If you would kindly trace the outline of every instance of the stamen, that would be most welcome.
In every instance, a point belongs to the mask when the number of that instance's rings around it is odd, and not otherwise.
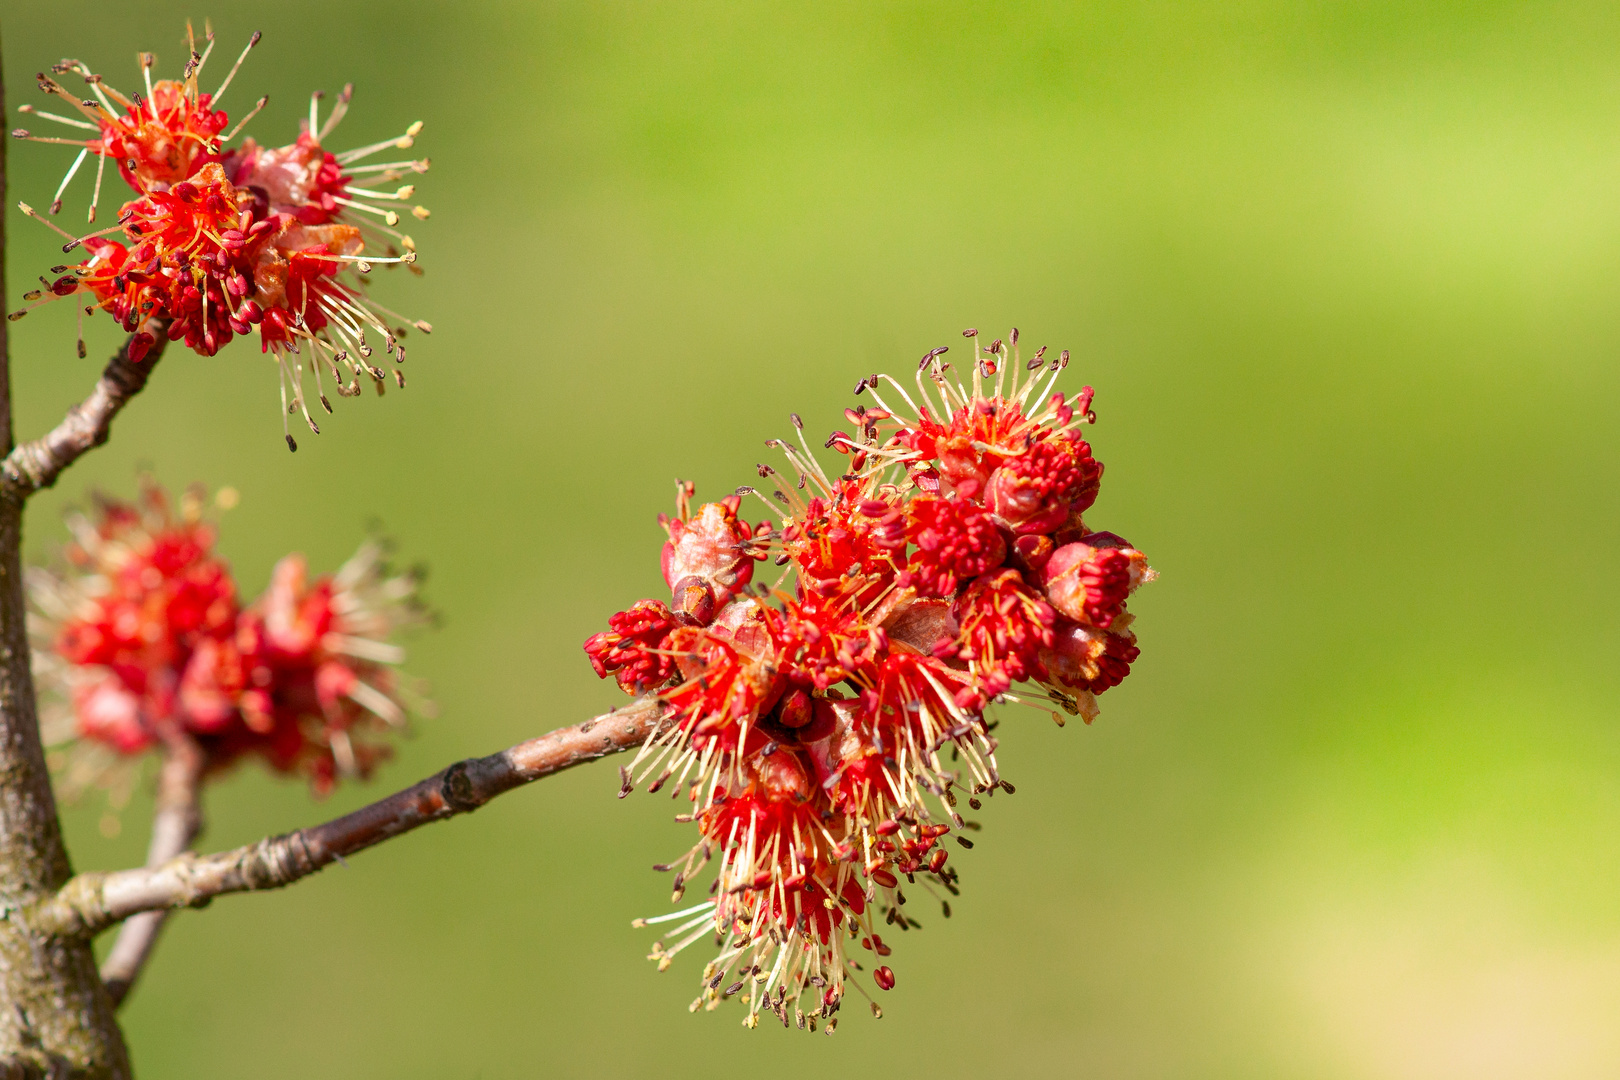
[[[62,197],[66,188],[87,157],[88,147],[79,152],[60,184],[54,196],[50,209],[51,214],[59,213],[62,205]]]
[[[10,133],[12,137],[25,141],[47,144],[76,146],[87,148],[91,145],[91,140],[79,140],[56,137],[40,136],[32,135],[28,129],[18,128]]]
[[[420,120],[410,126],[404,135],[337,154],[336,158],[339,163],[345,166],[386,148],[409,149],[414,143],[414,137],[419,133],[423,126]]]
[[[98,162],[95,186],[88,214],[88,223],[95,223],[104,168],[107,157],[105,144],[98,155]]]
[[[367,165],[361,165],[345,169],[349,174],[356,174],[394,170],[406,170],[417,173],[424,173],[429,170],[431,159],[424,159]]]
[[[376,207],[354,200],[335,195],[333,200],[342,205],[374,214],[382,218],[387,225],[392,226],[399,224],[400,218],[397,212]]]
[[[25,215],[39,221],[71,242],[63,248],[64,252],[71,250],[82,242],[80,238],[74,236],[39,214],[29,205],[23,202],[18,202],[18,207]]]
[[[73,127],[99,132],[98,125],[39,110],[30,104],[18,105],[18,112],[30,115],[34,115]]]
[[[220,87],[212,96],[211,101],[212,106],[217,109],[220,100],[244,62],[249,52],[258,44],[262,37],[262,32],[255,30]],[[287,440],[291,443],[290,434]]]
[[[151,69],[155,62],[155,54],[148,52],[143,52],[138,55],[146,90],[146,96],[153,121],[159,120],[151,78]]]
[[[265,106],[269,100],[268,93],[259,98],[255,105],[221,141],[227,143],[234,139]]]
[[[325,123],[320,129],[316,137],[319,142],[324,143],[331,133],[346,114],[353,92],[353,83],[346,83],[340,92],[337,102]]]

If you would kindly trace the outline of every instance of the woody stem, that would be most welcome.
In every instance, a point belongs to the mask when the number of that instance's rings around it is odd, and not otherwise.
[[[662,707],[654,700],[643,700],[585,722],[561,728],[488,757],[463,760],[410,787],[335,820],[232,850],[201,856],[185,854],[154,867],[78,875],[23,916],[36,932],[60,940],[86,940],[137,913],[203,905],[221,894],[279,888],[312,875],[329,864],[430,823],[475,810],[497,796],[576,765],[641,745],[661,729]]]
[[[195,740],[180,731],[167,738],[157,784],[156,805],[146,866],[156,867],[188,851],[203,827],[200,794],[205,757]],[[122,1005],[151,954],[170,912],[163,910],[138,913],[125,921],[112,949],[101,965],[100,974],[115,1007]]]
[[[128,357],[136,335],[129,337],[109,361],[89,396],[81,403],[70,408],[66,416],[47,434],[10,450],[0,465],[0,489],[20,503],[36,491],[53,485],[61,473],[86,452],[107,442],[113,420],[130,400],[144,388],[154,365],[160,360],[167,343],[166,325],[160,320],[152,324],[156,340],[139,362],[132,362]]]

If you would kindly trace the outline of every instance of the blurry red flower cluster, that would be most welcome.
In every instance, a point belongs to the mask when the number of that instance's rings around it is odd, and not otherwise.
[[[921,358],[913,394],[896,378],[873,375],[855,387],[873,403],[845,410],[850,432],[835,432],[825,445],[845,457],[833,474],[804,446],[773,440],[791,465],[790,477],[758,465],[769,490],[751,488],[693,511],[684,485],[661,559],[671,601],[642,600],[584,646],[596,671],[632,694],[657,696],[673,718],[624,775],[625,791],[642,782],[687,796],[700,837],[689,853],[671,863],[677,900],[705,863],[719,861],[709,901],[644,923],[677,923],[652,952],[661,969],[692,942],[713,935],[722,951],[706,968],[695,1009],[740,996],[752,1027],[763,1010],[802,1028],[833,1024],[859,950],[872,953],[877,987],[895,985],[883,931],[915,925],[902,886],[957,892],[946,839],[971,848],[962,811],[1008,785],[998,773],[988,705],[999,702],[1055,704],[1090,721],[1097,713],[1096,696],[1123,681],[1139,653],[1126,598],[1152,574],[1141,551],[1086,522],[1104,472],[1078,428],[1095,420],[1089,386],[1071,399],[1053,389],[1069,355],[1020,359],[1016,329],[1006,342],[975,343],[971,370],[955,378],[940,348]],[[742,499],[755,496],[773,508],[776,518],[751,525],[742,518]],[[770,586],[755,582],[762,567],[783,568]]]
[[[353,88],[346,86],[322,124],[316,93],[303,131],[291,145],[266,149],[249,137],[233,150],[225,147],[266,102],[264,98],[233,130],[218,103],[260,35],[254,36],[216,92],[202,92],[198,82],[215,44],[211,30],[202,53],[193,44],[181,80],[152,81],[153,54],[140,54],[145,93],[122,94],[79,61],[66,60],[52,68],[55,77],[82,76],[89,98],[42,72],[39,88],[62,101],[70,116],[24,107],[24,112],[88,134],[68,139],[15,129],[14,137],[81,148],[49,208],[59,212],[67,185],[91,156],[96,160],[95,192],[88,215],[93,223],[108,160],[137,196],[123,204],[113,227],[78,237],[64,231],[64,253],[82,247],[88,256],[77,264],[57,266],[26,299],[39,303],[80,296],[86,314],[105,309],[133,336],[128,357],[139,362],[162,333],[208,357],[236,336],[257,331],[263,349],[277,360],[285,414],[289,387],[294,408],[318,434],[306,397],[305,366],[314,378],[316,399],[330,412],[321,377],[329,372],[338,395],[358,396],[363,373],[381,390],[388,373],[371,363],[373,334],[397,363],[404,360],[402,317],[367,298],[363,285],[374,264],[415,264],[415,242],[399,230],[400,207],[422,219],[429,211],[409,204],[414,187],[380,188],[428,169],[427,159],[356,164],[382,150],[410,148],[422,124],[413,124],[403,135],[335,155],[322,144],[348,109]],[[365,255],[368,244],[383,253]]]
[[[34,569],[29,580],[37,672],[58,713],[47,720],[47,738],[89,752],[70,755],[69,788],[98,780],[106,766],[185,739],[201,748],[208,770],[218,770],[253,755],[278,772],[306,776],[318,794],[328,792],[340,776],[363,776],[390,751],[380,734],[403,727],[414,692],[395,670],[405,654],[390,638],[427,617],[417,597],[418,573],[392,571],[378,542],[369,542],[335,574],[310,580],[302,555],[288,555],[277,564],[265,594],[243,607],[229,567],[214,553],[215,529],[203,516],[203,493],[193,488],[175,505],[162,489],[148,481],[134,504],[100,497],[91,516],[69,518],[75,540],[66,550],[62,573]]]

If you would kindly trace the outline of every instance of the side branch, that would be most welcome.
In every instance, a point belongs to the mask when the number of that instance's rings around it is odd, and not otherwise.
[[[155,867],[77,875],[29,915],[38,934],[86,939],[139,912],[204,905],[221,894],[279,888],[309,876],[335,861],[425,825],[477,809],[499,795],[568,768],[643,744],[658,731],[662,719],[660,705],[647,699],[577,725],[562,728],[488,757],[463,760],[404,790],[330,822],[274,837],[231,851],[199,856],[186,854]]]
[[[158,779],[156,805],[146,866],[157,867],[189,850],[203,826],[200,793],[205,762],[203,752],[192,738],[176,732],[167,742]],[[162,910],[143,912],[125,920],[114,945],[101,966],[100,974],[114,1007],[121,1006],[149,958],[170,912]]]
[[[137,363],[128,358],[135,336],[131,335],[112,357],[90,395],[81,403],[70,408],[65,418],[46,435],[15,447],[0,465],[0,486],[14,498],[23,499],[43,488],[52,486],[61,472],[87,451],[108,441],[112,421],[127,403],[144,388],[151,371],[161,357],[168,340],[165,327],[156,327],[156,341]]]

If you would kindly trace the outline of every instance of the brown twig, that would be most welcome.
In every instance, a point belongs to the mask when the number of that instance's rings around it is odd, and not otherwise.
[[[167,740],[158,778],[156,804],[146,866],[157,867],[189,850],[203,827],[200,793],[205,758],[196,741],[179,732]],[[111,950],[101,965],[100,974],[115,1008],[123,1003],[150,956],[170,912],[163,910],[143,912],[126,919]]]
[[[202,905],[222,894],[279,888],[308,876],[338,860],[432,822],[473,811],[499,795],[570,767],[642,744],[660,728],[661,707],[650,699],[556,731],[487,757],[460,761],[411,787],[332,821],[229,851],[201,856],[185,854],[156,867],[77,875],[26,917],[37,933],[65,939],[87,939],[136,913]]]
[[[127,358],[134,336],[126,340],[110,360],[89,396],[81,403],[70,408],[63,420],[44,436],[15,447],[0,464],[0,484],[7,494],[21,500],[41,489],[53,485],[60,473],[87,451],[108,441],[112,421],[129,401],[144,388],[168,341],[165,324],[154,324],[156,341],[138,363]]]

